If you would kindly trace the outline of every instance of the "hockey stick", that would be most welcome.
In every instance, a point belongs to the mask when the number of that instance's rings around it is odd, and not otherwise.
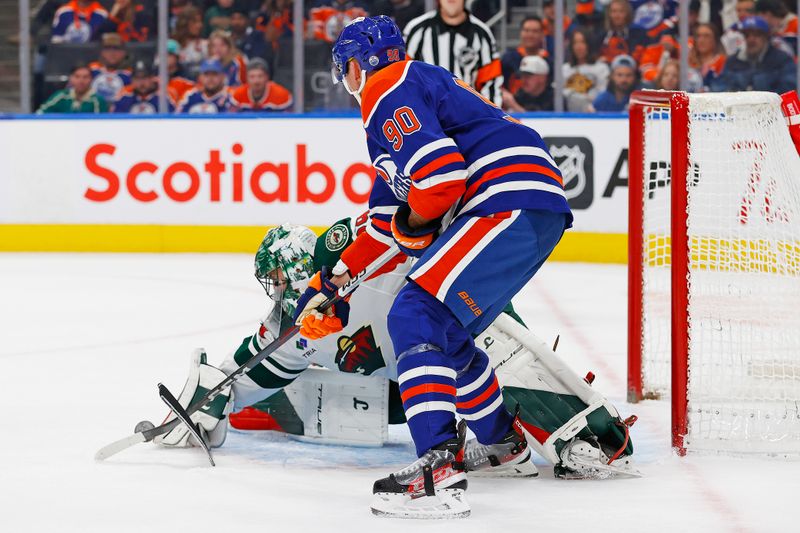
[[[294,337],[300,330],[300,326],[293,325],[255,355],[240,366],[200,399],[186,409],[186,413],[190,415],[212,402],[220,393],[231,385],[247,372],[254,368],[270,355]],[[136,432],[132,435],[109,444],[99,450],[95,456],[95,460],[102,461],[138,443],[151,441],[156,437],[172,430],[182,422],[178,417],[154,428]],[[351,293],[365,280],[371,276],[400,252],[396,246],[392,246],[366,268],[355,276],[346,284],[340,288],[337,295],[323,303],[318,309],[324,311]]]
[[[161,398],[174,414],[189,430],[190,432],[205,451],[212,467],[216,465],[206,440],[202,437],[199,426],[191,420],[189,415],[183,408],[174,396],[162,383],[158,384],[159,395]]]

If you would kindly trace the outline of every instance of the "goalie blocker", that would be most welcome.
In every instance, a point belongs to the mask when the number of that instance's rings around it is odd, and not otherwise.
[[[519,414],[530,444],[536,452],[554,466],[555,476],[565,478],[602,478],[617,474],[639,475],[629,461],[634,449],[628,431],[636,417],[623,421],[615,408],[585,380],[579,377],[557,357],[549,346],[508,315],[502,313],[486,331],[476,338],[476,344],[488,354],[503,389],[504,402],[511,413],[519,406]],[[309,370],[283,391],[230,416],[231,426],[244,430],[279,430],[314,442],[366,446],[380,446],[387,440],[387,423],[404,423],[397,385],[381,377],[365,377],[314,368]]]

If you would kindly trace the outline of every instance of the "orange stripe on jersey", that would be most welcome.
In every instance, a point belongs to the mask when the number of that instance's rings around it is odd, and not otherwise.
[[[511,212],[495,213],[492,217],[477,218],[473,226],[462,235],[460,239],[452,244],[448,251],[426,272],[421,276],[415,277],[414,281],[432,295],[436,295],[447,276],[476,244],[498,225],[511,216]]]
[[[362,115],[362,119],[365,125],[379,99],[390,91],[395,84],[402,78],[406,69],[410,62],[406,60],[391,64],[384,68],[374,73],[367,81],[361,95],[362,101],[361,105]]]
[[[412,186],[409,191],[407,201],[411,209],[420,215],[428,219],[435,219],[444,214],[463,193],[465,188],[465,183],[461,180],[447,182],[422,190]]]
[[[427,177],[432,173],[446,165],[456,162],[464,162],[463,156],[459,152],[454,152],[439,157],[430,162],[413,173],[411,177],[412,181],[418,181]]]
[[[487,181],[512,173],[518,172],[519,173],[531,172],[546,175],[560,184],[563,188],[563,181],[561,177],[549,168],[540,165],[532,164],[513,164],[488,171],[484,176],[472,183],[465,193],[463,203],[470,199],[481,185]]]
[[[378,228],[387,232],[391,232],[391,226],[390,222],[384,221],[373,217],[371,220],[372,225]]]
[[[456,387],[449,385],[434,383],[423,383],[423,384],[415,386],[405,390],[401,395],[401,400],[405,402],[410,399],[421,394],[432,393],[440,393],[455,396],[456,394]]]
[[[478,69],[475,84],[476,89],[479,90],[488,82],[502,75],[501,63],[499,59],[495,59],[490,63]]]
[[[491,386],[482,393],[476,397],[471,400],[463,402],[457,402],[456,405],[457,409],[469,409],[474,407],[478,405],[490,397],[498,388],[498,382],[495,377]]]

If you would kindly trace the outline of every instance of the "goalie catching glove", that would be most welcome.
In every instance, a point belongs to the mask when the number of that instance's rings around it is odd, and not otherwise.
[[[435,240],[441,225],[441,218],[432,220],[420,227],[412,229],[409,222],[409,217],[411,214],[411,210],[408,204],[402,204],[398,208],[391,221],[391,229],[393,237],[401,251],[409,256],[418,258],[422,256],[428,248]]]
[[[309,282],[308,287],[298,300],[294,319],[296,325],[301,326],[300,333],[305,337],[311,339],[318,339],[342,330],[348,323],[350,308],[347,298],[338,301],[323,313],[317,310],[324,302],[335,297],[339,288],[331,281],[332,271],[327,266],[323,266],[321,270],[314,275]]]
[[[226,415],[231,411],[234,401],[233,392],[229,386],[221,392],[211,403],[191,415],[191,420],[199,426],[200,433],[204,438],[209,447],[219,447],[224,443],[227,432],[227,425]],[[207,357],[204,349],[199,348],[193,351],[191,358],[189,376],[178,398],[178,402],[185,409],[200,399],[227,377],[225,373],[213,366],[207,364]],[[170,447],[187,447],[200,446],[186,425],[180,424],[169,432],[154,439],[156,443]],[[176,418],[172,412],[164,422]]]

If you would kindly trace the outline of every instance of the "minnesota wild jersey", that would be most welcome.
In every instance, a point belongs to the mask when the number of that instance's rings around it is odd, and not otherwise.
[[[307,368],[312,364],[347,373],[381,376],[396,380],[396,361],[386,324],[386,317],[396,295],[406,282],[405,278],[411,266],[411,260],[407,260],[386,274],[364,281],[350,298],[351,311],[348,325],[342,332],[316,340],[311,340],[298,336],[275,352],[234,384],[235,401],[234,412],[269,397],[290,384]],[[317,271],[323,266],[333,267],[338,261],[341,254],[360,232],[364,231],[368,219],[366,214],[356,219],[348,218],[336,222],[317,239],[314,251],[314,266]],[[253,336],[245,338],[232,357],[228,357],[220,368],[229,373],[249,359],[291,325],[291,317],[283,314],[280,305],[275,305]]]

